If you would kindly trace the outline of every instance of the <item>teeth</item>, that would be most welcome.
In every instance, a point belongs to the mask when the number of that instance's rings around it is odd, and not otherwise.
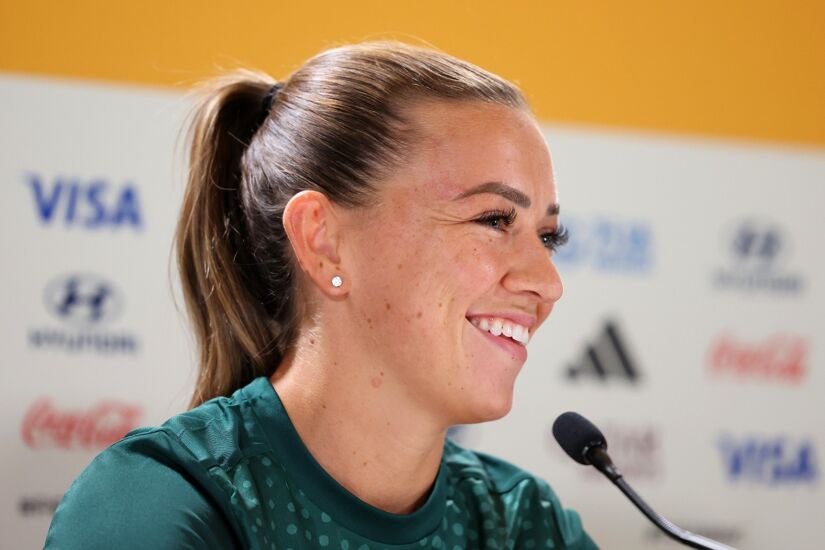
[[[475,318],[471,319],[471,323],[482,330],[487,331],[496,336],[505,336],[525,345],[529,342],[529,329],[526,327],[505,319],[490,317],[492,318]]]

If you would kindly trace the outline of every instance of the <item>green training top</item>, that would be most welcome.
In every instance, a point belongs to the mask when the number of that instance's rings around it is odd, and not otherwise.
[[[442,548],[447,550],[525,548],[592,549],[596,546],[582,529],[578,513],[563,508],[547,483],[508,463],[488,455],[469,451],[448,440],[433,489],[423,506],[407,516],[388,513],[361,501],[327,474],[306,449],[268,378],[259,378],[229,397],[217,398],[171,419],[160,427],[137,429],[96,457],[67,491],[56,511],[44,546],[61,550],[111,548],[285,549],[322,548],[349,550]]]

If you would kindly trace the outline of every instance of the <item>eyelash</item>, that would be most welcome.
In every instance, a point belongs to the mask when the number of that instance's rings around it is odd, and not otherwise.
[[[502,231],[507,227],[514,223],[517,215],[515,208],[504,210],[497,209],[486,212],[474,220],[475,222],[492,228],[498,231]],[[559,225],[555,230],[543,233],[539,236],[545,247],[550,251],[555,251],[560,247],[566,244],[569,239],[569,232],[565,226]]]

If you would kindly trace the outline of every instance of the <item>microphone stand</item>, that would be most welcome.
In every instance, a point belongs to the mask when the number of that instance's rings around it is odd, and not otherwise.
[[[692,548],[708,550],[735,550],[733,548],[702,536],[693,533],[679,527],[657,513],[629,486],[604,449],[600,446],[594,446],[586,450],[584,454],[588,461],[603,474],[626,495],[637,508],[651,521],[668,536]]]

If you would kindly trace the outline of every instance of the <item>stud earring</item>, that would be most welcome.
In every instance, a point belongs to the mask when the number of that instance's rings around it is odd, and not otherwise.
[[[340,276],[336,275],[332,277],[331,282],[332,286],[336,288],[340,288],[343,284],[343,280]]]

